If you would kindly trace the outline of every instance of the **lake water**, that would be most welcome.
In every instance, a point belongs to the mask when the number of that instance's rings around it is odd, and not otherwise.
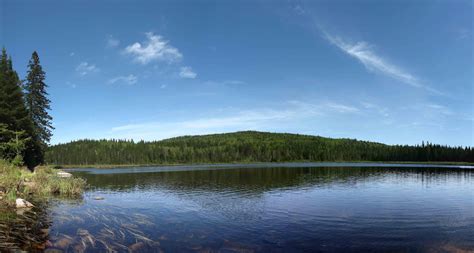
[[[24,240],[34,240],[26,236],[21,240],[6,239],[7,229],[12,236],[29,232],[32,237],[44,232],[42,247],[70,252],[104,252],[108,250],[142,252],[472,252],[474,248],[474,168],[467,166],[396,165],[374,164],[293,163],[287,164],[234,165],[152,167],[105,169],[72,169],[74,175],[86,178],[91,187],[84,195],[83,199],[75,201],[53,200],[47,209],[33,209],[36,220],[29,218],[33,213],[11,214],[15,217],[0,219],[0,240],[9,241],[11,246],[33,250]],[[17,229],[27,226],[34,228],[20,234]]]

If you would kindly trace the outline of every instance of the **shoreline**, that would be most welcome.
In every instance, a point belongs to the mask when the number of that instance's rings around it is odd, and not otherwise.
[[[60,170],[54,169],[50,166],[37,166],[33,172],[24,167],[15,166],[3,160],[0,160],[0,205],[7,207],[25,208],[34,207],[28,200],[34,199],[39,201],[48,199],[52,197],[58,197],[77,198],[82,196],[83,192],[87,185],[85,179],[73,177],[70,173],[64,172]]]
[[[397,165],[429,165],[446,167],[453,166],[474,166],[474,163],[466,162],[422,162],[414,161],[416,162],[408,161],[289,161],[285,162],[240,162],[218,163],[183,163],[161,164],[97,164],[75,165],[49,165],[56,169],[69,169],[84,168],[107,169],[119,168],[142,167],[162,167],[185,166],[215,166],[248,165],[261,165],[296,164],[308,163],[317,164],[345,164],[350,163],[359,164],[368,164]]]

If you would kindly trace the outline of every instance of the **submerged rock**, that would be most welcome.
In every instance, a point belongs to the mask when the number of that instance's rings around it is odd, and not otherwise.
[[[74,241],[70,238],[68,237],[64,237],[60,239],[54,243],[54,247],[61,249],[67,249],[71,243]]]
[[[34,205],[29,202],[23,199],[19,198],[17,198],[16,201],[16,207],[19,208],[25,208],[34,207],[32,206]]]
[[[96,196],[92,199],[97,200],[104,200],[104,197],[98,196]]]
[[[47,249],[43,252],[48,253],[62,253],[63,251],[58,249],[50,248],[48,249]]]
[[[137,252],[145,249],[145,243],[141,242],[137,242],[137,243],[130,245],[128,248],[130,252]]]

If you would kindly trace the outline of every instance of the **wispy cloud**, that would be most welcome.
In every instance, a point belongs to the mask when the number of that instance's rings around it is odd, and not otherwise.
[[[387,117],[389,116],[389,112],[388,108],[376,104],[365,102],[361,102],[361,105],[367,110],[373,110],[377,112],[381,115],[385,117]]]
[[[183,56],[178,49],[170,45],[168,40],[167,42],[162,36],[153,34],[151,31],[146,34],[147,40],[140,43],[141,42],[136,42],[130,45],[125,48],[124,52],[132,56],[136,62],[143,64],[147,64],[153,61],[175,62],[181,60]]]
[[[184,134],[195,133],[196,130],[208,130],[210,131],[222,128],[237,128],[254,127],[263,122],[271,120],[278,120],[293,117],[294,112],[286,110],[281,111],[266,109],[261,110],[248,110],[239,112],[234,115],[230,116],[203,118],[174,122],[155,122],[140,124],[132,124],[115,127],[111,129],[112,132],[131,131],[138,133],[151,132],[164,128],[177,130],[178,129],[182,130],[180,134]]]
[[[120,40],[116,39],[114,36],[110,35],[108,35],[107,38],[106,47],[109,48],[115,48],[119,46],[120,44]]]
[[[231,111],[225,110],[219,110],[220,116],[211,117],[195,118],[186,120],[170,122],[149,122],[134,124],[129,124],[115,127],[111,129],[110,136],[119,138],[124,137],[132,137],[136,139],[159,139],[188,134],[202,134],[228,131],[249,130],[247,129],[262,130],[271,128],[278,124],[290,124],[299,120],[322,117],[327,115],[342,114],[355,114],[359,113],[359,109],[353,106],[341,104],[334,102],[326,102],[318,104],[313,104],[300,101],[287,101],[284,109],[261,108],[259,109]]]
[[[114,78],[110,79],[109,79],[107,83],[111,84],[120,83],[125,83],[131,85],[137,83],[138,79],[135,75],[131,74],[127,76],[118,76]]]
[[[297,114],[310,115],[323,115],[327,113],[337,113],[348,114],[359,113],[360,109],[354,106],[350,105],[343,104],[331,101],[322,102],[317,104],[309,103],[301,101],[293,100],[288,102],[289,104],[294,106],[294,107],[299,109]]]
[[[425,84],[417,77],[402,68],[391,63],[375,53],[372,46],[366,42],[362,41],[352,43],[342,39],[341,37],[334,36],[323,30],[324,37],[331,43],[347,54],[357,59],[370,71],[376,71],[391,77],[411,86],[418,88],[422,88],[436,94],[441,95],[441,92],[430,87]]]
[[[89,75],[87,74],[98,72],[100,71],[100,69],[96,67],[96,65],[88,63],[89,62],[81,62],[76,68],[76,72],[77,72],[82,76]]]
[[[408,106],[402,108],[414,111],[418,111],[424,116],[422,117],[428,118],[430,117],[436,119],[440,119],[444,117],[442,116],[454,116],[459,117],[459,114],[456,113],[446,106],[434,103],[419,103]]]
[[[216,81],[208,80],[210,81],[205,81],[204,84],[209,85],[219,85],[223,86],[232,85],[242,85],[246,84],[246,82],[239,80],[232,80]]]
[[[183,78],[193,79],[196,78],[197,74],[193,71],[191,67],[181,67],[179,74],[180,77]]]

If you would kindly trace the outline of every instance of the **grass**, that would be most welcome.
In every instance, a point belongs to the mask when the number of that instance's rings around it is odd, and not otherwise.
[[[13,206],[15,202],[16,198],[23,198],[27,199],[34,198],[46,198],[54,196],[69,197],[80,197],[86,186],[85,179],[72,177],[68,178],[61,178],[57,175],[57,171],[51,167],[47,166],[38,166],[33,173],[25,168],[12,165],[3,160],[0,160],[0,205],[4,205]]]

